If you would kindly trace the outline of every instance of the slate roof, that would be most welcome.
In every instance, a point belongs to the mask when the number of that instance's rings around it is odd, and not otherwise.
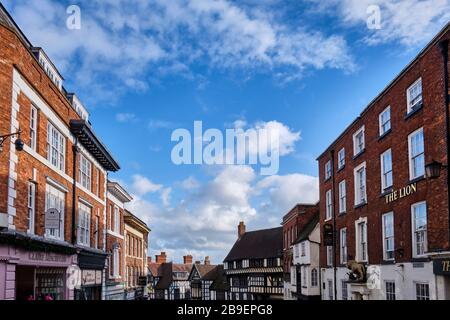
[[[297,238],[293,243],[294,244],[300,243],[301,242],[305,240],[308,240],[310,235],[313,231],[320,220],[320,215],[318,212],[317,214],[312,217],[312,218],[305,226],[300,232]]]
[[[244,259],[278,258],[282,257],[283,243],[283,230],[281,226],[277,228],[247,232],[239,239],[238,239],[223,262],[227,262]]]
[[[161,278],[156,285],[155,288],[161,290],[170,288],[171,283],[175,280],[183,281],[187,281],[192,268],[192,264],[175,264],[171,262],[169,263],[165,263],[160,265],[159,273]],[[187,273],[185,277],[175,279],[174,272],[182,272]]]
[[[150,263],[149,265],[148,263],[148,267],[150,274],[154,277],[161,277],[162,275],[162,271],[161,264],[154,263]]]

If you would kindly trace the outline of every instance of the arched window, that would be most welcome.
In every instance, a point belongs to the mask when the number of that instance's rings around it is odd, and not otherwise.
[[[318,285],[318,273],[317,269],[313,268],[315,269],[312,269],[311,274],[311,286],[313,287],[317,287]]]

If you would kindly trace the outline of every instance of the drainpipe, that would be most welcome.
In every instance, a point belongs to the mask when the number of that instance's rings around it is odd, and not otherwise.
[[[449,174],[450,158],[449,160],[450,152],[450,147],[449,126],[450,128],[449,121],[449,96],[448,92],[449,88],[448,77],[448,48],[449,40],[445,39],[439,43],[440,48],[443,59],[444,85],[444,97],[445,105],[446,127],[446,143],[447,165],[447,190],[448,202],[447,206],[448,208],[449,238],[449,247],[450,245],[450,179]]]
[[[333,255],[334,289],[334,300],[337,300],[337,244],[337,240],[336,219],[336,215],[335,210],[336,206],[335,183],[335,153],[334,149],[330,151],[331,164],[332,184],[332,204],[333,226]]]
[[[77,239],[76,234],[77,229],[76,224],[76,184],[77,162],[77,156],[79,151],[78,146],[78,140],[75,136],[75,142],[72,148],[73,152],[73,164],[72,169],[73,169],[72,198],[72,218],[71,216],[72,224],[71,241],[73,245],[77,245],[76,244]]]

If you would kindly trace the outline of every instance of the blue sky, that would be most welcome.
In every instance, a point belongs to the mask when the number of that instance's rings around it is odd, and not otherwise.
[[[64,1],[43,0],[37,1],[2,1],[34,45],[43,47],[65,77],[65,88],[77,93],[90,112],[94,128],[121,164],[122,170],[110,177],[122,183],[135,197],[128,207],[151,226],[150,255],[167,250],[170,259],[179,262],[184,254],[192,253],[198,261],[209,255],[216,263],[221,262],[236,239],[237,223],[244,219],[249,229],[279,226],[283,215],[297,203],[318,201],[317,165],[315,159],[329,144],[450,19],[450,5],[448,0],[370,0],[303,0],[252,0],[234,1],[166,0]],[[257,168],[249,166],[174,166],[170,157],[172,148],[171,133],[176,128],[192,129],[195,120],[202,120],[205,128],[219,128],[271,126],[279,130],[286,151],[281,158],[279,175],[267,177],[260,175]],[[77,4],[81,10],[81,30],[66,29],[67,6]],[[367,7],[374,4],[380,8],[381,30],[369,29]]]

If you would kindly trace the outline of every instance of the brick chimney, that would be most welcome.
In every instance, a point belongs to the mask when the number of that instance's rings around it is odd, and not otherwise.
[[[192,264],[193,260],[193,259],[192,255],[187,255],[183,257],[184,263],[185,264]]]
[[[206,256],[204,262],[205,265],[210,265],[211,264],[210,261],[210,257],[208,256]]]
[[[148,256],[150,257],[147,257],[147,264],[151,264],[152,262],[152,257]]]
[[[239,224],[238,229],[238,238],[240,238],[245,234],[246,230],[246,226],[244,222],[242,220]]]
[[[156,263],[158,264],[162,264],[167,262],[167,259],[166,252],[161,252],[161,254],[160,255],[156,255]]]

